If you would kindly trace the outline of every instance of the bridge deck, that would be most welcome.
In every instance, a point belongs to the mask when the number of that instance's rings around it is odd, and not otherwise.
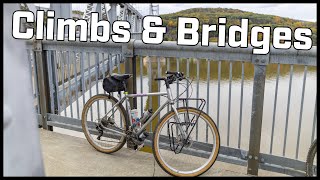
[[[86,139],[80,138],[45,130],[39,129],[40,133],[40,138],[46,174],[48,176],[154,176],[168,176],[155,162],[152,154],[143,152],[137,152],[124,148],[113,154],[104,154],[97,151],[90,146]],[[217,161],[208,172],[207,172],[202,176],[246,176],[246,167],[225,163]],[[260,176],[283,176],[283,174],[274,173],[266,171],[260,170],[259,173]]]

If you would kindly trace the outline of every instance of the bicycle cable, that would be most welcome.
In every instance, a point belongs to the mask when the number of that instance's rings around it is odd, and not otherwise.
[[[190,86],[191,88],[190,95],[186,98],[190,98],[192,96],[193,90],[192,81],[193,83],[194,78],[190,81],[189,79],[185,78],[186,82],[187,81],[186,83],[182,83],[178,82],[178,84],[184,87],[186,89],[181,93],[174,99],[172,100],[174,101],[183,95],[187,90],[187,88],[188,90]],[[160,95],[163,97],[167,97],[167,95]],[[166,84],[161,85],[163,86]]]
[[[191,92],[189,96],[189,97],[186,98],[190,98],[192,96],[193,90],[192,84],[193,80],[193,78],[191,82],[190,83],[189,79],[185,78],[185,80],[188,82],[184,83],[178,83],[178,84],[183,86],[184,88],[185,86],[185,90],[177,96],[174,100],[176,100],[184,94],[187,90],[187,88],[188,90],[191,84]]]

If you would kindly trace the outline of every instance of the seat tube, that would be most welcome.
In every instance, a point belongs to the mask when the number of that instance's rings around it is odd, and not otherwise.
[[[126,91],[124,92],[125,98],[125,100],[126,110],[128,114],[129,118],[130,126],[132,125],[132,121],[131,118],[132,120],[131,112],[131,108],[128,98],[127,94],[128,96],[128,92]]]

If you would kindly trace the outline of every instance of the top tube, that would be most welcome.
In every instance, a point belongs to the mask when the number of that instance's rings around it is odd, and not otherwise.
[[[154,92],[152,93],[142,93],[138,94],[140,93],[134,94],[127,94],[127,97],[138,97],[151,96],[155,96],[168,95],[168,93],[166,92]]]

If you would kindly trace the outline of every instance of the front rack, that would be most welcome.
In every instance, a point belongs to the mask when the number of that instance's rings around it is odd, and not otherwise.
[[[174,154],[176,154],[180,153],[187,143],[189,143],[188,140],[190,135],[198,121],[199,118],[206,103],[206,102],[204,99],[200,98],[179,98],[178,101],[182,101],[184,106],[182,107],[186,107],[187,111],[187,119],[185,116],[184,120],[186,121],[178,123],[176,122],[169,122],[167,125],[168,131],[168,137],[169,141],[170,149],[176,153]],[[181,142],[177,143],[177,141],[181,141],[181,139],[178,139],[178,134],[176,138],[175,139],[173,132],[173,125],[177,125],[179,124],[181,126],[186,126],[187,138]],[[189,102],[187,102],[191,100],[192,101],[200,101],[198,108],[197,106],[196,108],[200,110],[200,113],[198,115],[194,115],[190,121],[189,112]],[[188,132],[189,128],[191,130]],[[176,132],[177,134],[179,133],[177,132]],[[175,142],[176,140],[176,144]]]

